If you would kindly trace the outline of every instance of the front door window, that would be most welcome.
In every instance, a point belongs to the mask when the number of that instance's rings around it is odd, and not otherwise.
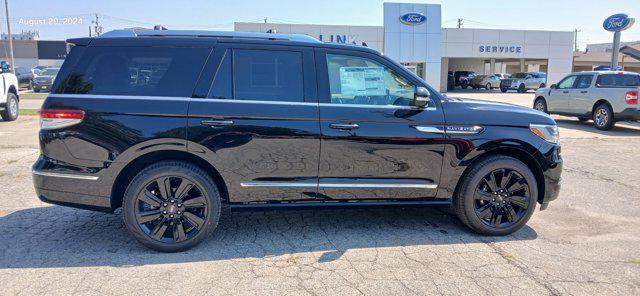
[[[367,58],[353,56],[328,54],[327,56],[328,74],[331,98],[331,103],[336,104],[386,105],[409,106],[413,106],[415,95],[415,86],[410,82],[396,73],[392,70],[379,63]]]

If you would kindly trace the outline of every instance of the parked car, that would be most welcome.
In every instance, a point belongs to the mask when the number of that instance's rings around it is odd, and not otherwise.
[[[511,78],[501,80],[500,88],[503,93],[509,90],[516,90],[520,93],[524,93],[528,90],[536,90],[540,88],[544,88],[546,85],[546,73],[540,72],[525,72],[521,73],[517,73],[513,74]]]
[[[32,89],[33,87],[33,80],[35,76],[31,71],[30,69],[20,67],[16,67],[15,70],[15,74],[18,80],[19,87],[21,88]]]
[[[17,76],[11,72],[10,65],[5,61],[0,61],[0,74],[2,83],[2,87],[0,95],[0,117],[5,121],[13,121],[17,119],[19,115],[19,85]]]
[[[169,252],[189,249],[211,235],[219,223],[221,211],[248,208],[390,205],[449,205],[469,228],[484,235],[507,235],[523,227],[540,202],[542,210],[558,196],[562,163],[556,123],[549,115],[521,106],[445,97],[401,65],[371,48],[324,43],[305,35],[192,31],[120,30],[94,38],[70,39],[73,46],[40,112],[40,156],[32,168],[36,194],[43,202],[109,212],[121,207],[126,227],[140,243],[156,250]],[[132,68],[148,70],[150,79],[139,80],[142,75],[132,75]]]
[[[33,79],[33,92],[49,91],[60,69],[61,68],[46,68],[41,70],[39,75]]]
[[[488,90],[499,87],[501,79],[498,77],[494,75],[476,75],[470,82],[471,87],[474,89],[484,88]]]
[[[501,79],[506,79],[511,77],[511,74],[507,73],[495,73],[494,75],[500,78]]]
[[[592,119],[595,127],[602,130],[612,129],[616,122],[625,120],[636,121],[640,120],[640,106],[638,102],[638,93],[640,85],[640,74],[632,72],[612,71],[588,71],[570,74],[555,84],[548,88],[539,89],[536,93],[534,103],[534,108],[541,111],[552,114],[559,114],[578,117],[582,121]]]
[[[476,72],[470,71],[456,71],[455,70],[454,75],[455,86],[459,86],[463,89],[466,89],[470,84],[470,80],[477,75]]]

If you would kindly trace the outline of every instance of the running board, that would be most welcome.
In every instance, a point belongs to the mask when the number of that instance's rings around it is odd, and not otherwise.
[[[451,199],[437,199],[439,200],[417,201],[363,201],[341,202],[299,202],[262,203],[230,204],[229,207],[232,210],[272,209],[287,209],[310,208],[323,208],[327,209],[342,208],[391,207],[400,207],[404,206],[413,207],[427,206],[432,207],[446,207],[451,205],[452,203]]]

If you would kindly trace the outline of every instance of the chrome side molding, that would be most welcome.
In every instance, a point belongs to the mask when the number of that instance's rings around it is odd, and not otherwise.
[[[464,135],[473,135],[478,134],[484,130],[484,128],[480,126],[466,126],[452,125],[448,125],[443,127],[433,126],[414,126],[419,131],[429,133],[447,134]]]
[[[407,183],[320,183],[298,182],[242,182],[240,187],[307,187],[330,188],[412,188],[435,189],[439,186],[435,184]]]
[[[42,171],[32,170],[32,174],[35,175],[51,177],[64,178],[74,179],[87,180],[97,181],[99,178],[98,176],[89,176],[85,175],[69,174],[62,173],[46,172]]]

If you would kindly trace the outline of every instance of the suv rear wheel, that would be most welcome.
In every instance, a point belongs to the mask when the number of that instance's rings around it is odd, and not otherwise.
[[[463,178],[454,197],[454,210],[461,221],[477,233],[488,235],[508,235],[522,228],[530,218],[535,209],[538,193],[537,183],[535,177],[529,168],[523,163],[512,157],[496,155],[487,158],[474,165]]]
[[[615,124],[613,116],[613,112],[610,106],[606,103],[602,103],[596,107],[593,113],[593,119],[594,125],[597,129],[602,130],[610,130]]]
[[[220,218],[221,210],[221,200],[216,185],[206,173],[198,167],[188,163],[176,161],[166,161],[149,166],[138,173],[128,186],[123,199],[123,205],[124,223],[127,228],[140,243],[152,249],[163,252],[176,252],[190,249],[212,234],[217,226]]]
[[[519,92],[517,93],[524,93],[526,92],[526,88],[524,84],[520,84],[517,91]]]

